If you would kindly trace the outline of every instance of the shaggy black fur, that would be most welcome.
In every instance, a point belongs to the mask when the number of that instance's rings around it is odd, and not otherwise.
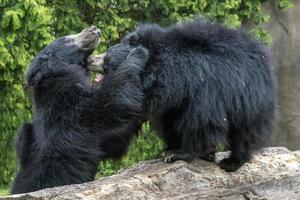
[[[230,157],[221,161],[220,166],[227,171],[234,171],[240,168],[244,163],[250,159],[253,151],[266,145],[271,141],[272,129],[276,114],[276,87],[273,69],[270,62],[269,51],[263,44],[250,37],[242,31],[230,29],[214,23],[202,20],[196,20],[191,22],[173,26],[165,29],[153,24],[142,25],[123,39],[119,44],[110,48],[106,57],[116,57],[122,49],[135,47],[141,45],[149,50],[150,56],[142,75],[142,83],[145,95],[144,108],[146,118],[150,120],[151,125],[163,137],[167,144],[164,161],[171,162],[182,159],[188,161],[193,159],[197,156],[206,157],[213,161],[216,145],[221,144],[229,146],[232,152]]]
[[[33,123],[27,123],[21,128],[17,144],[17,152],[20,162],[20,168],[14,181],[12,189],[12,194],[29,192],[49,187],[87,182],[93,180],[97,170],[98,161],[107,158],[120,158],[127,150],[130,140],[137,131],[136,120],[140,118],[142,107],[143,96],[139,74],[147,61],[148,53],[146,49],[138,48],[131,50],[130,56],[113,63],[119,67],[107,74],[101,85],[94,87],[90,84],[86,62],[87,58],[97,46],[99,39],[99,33],[94,26],[76,35],[59,38],[50,44],[38,54],[31,64],[26,77],[28,86],[33,89],[34,113]]]

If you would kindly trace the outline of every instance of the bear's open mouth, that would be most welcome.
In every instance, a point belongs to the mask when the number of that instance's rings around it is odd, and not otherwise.
[[[106,55],[106,53],[102,53],[104,54],[96,55],[90,55],[87,60],[87,69],[94,72],[98,72],[97,73],[96,77],[94,81],[97,83],[102,83],[104,81],[105,75],[105,71],[103,67],[104,63],[104,58]]]

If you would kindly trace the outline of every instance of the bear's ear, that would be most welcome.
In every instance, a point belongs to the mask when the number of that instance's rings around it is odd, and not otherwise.
[[[130,45],[134,46],[138,46],[140,42],[140,38],[136,32],[132,32],[134,33],[130,33],[127,37],[127,41],[128,40]]]
[[[49,58],[49,56],[45,55],[41,55],[43,56],[40,56],[31,63],[28,72],[27,70],[26,79],[26,86],[29,87],[33,87],[38,85],[41,80],[42,80],[45,68],[44,65],[47,65],[46,61],[47,62]]]

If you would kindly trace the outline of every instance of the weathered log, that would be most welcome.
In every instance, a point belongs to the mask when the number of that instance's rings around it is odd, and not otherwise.
[[[209,162],[202,160],[196,160],[190,163],[179,161],[172,164],[163,163],[160,159],[141,162],[112,176],[102,178],[93,182],[83,184],[59,187],[46,189],[31,193],[9,196],[3,199],[28,199],[32,200],[41,199],[49,199],[53,200],[60,199],[208,199],[212,200],[217,199],[245,199],[243,200],[258,199],[269,200],[288,199],[295,200],[300,199],[300,157],[299,152],[292,152],[285,148],[281,147],[275,148],[267,148],[260,152],[256,153],[250,163],[246,163],[242,168],[237,171],[232,173],[228,173],[220,169],[216,163]],[[229,153],[217,153],[217,160],[224,158]]]

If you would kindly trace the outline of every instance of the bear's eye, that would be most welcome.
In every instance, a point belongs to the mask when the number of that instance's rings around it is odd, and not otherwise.
[[[131,33],[129,36],[129,45],[135,46],[139,44],[140,43],[140,39],[138,35],[136,34],[138,33]]]
[[[104,63],[107,65],[109,65],[110,61],[111,60],[107,57],[104,58]]]

